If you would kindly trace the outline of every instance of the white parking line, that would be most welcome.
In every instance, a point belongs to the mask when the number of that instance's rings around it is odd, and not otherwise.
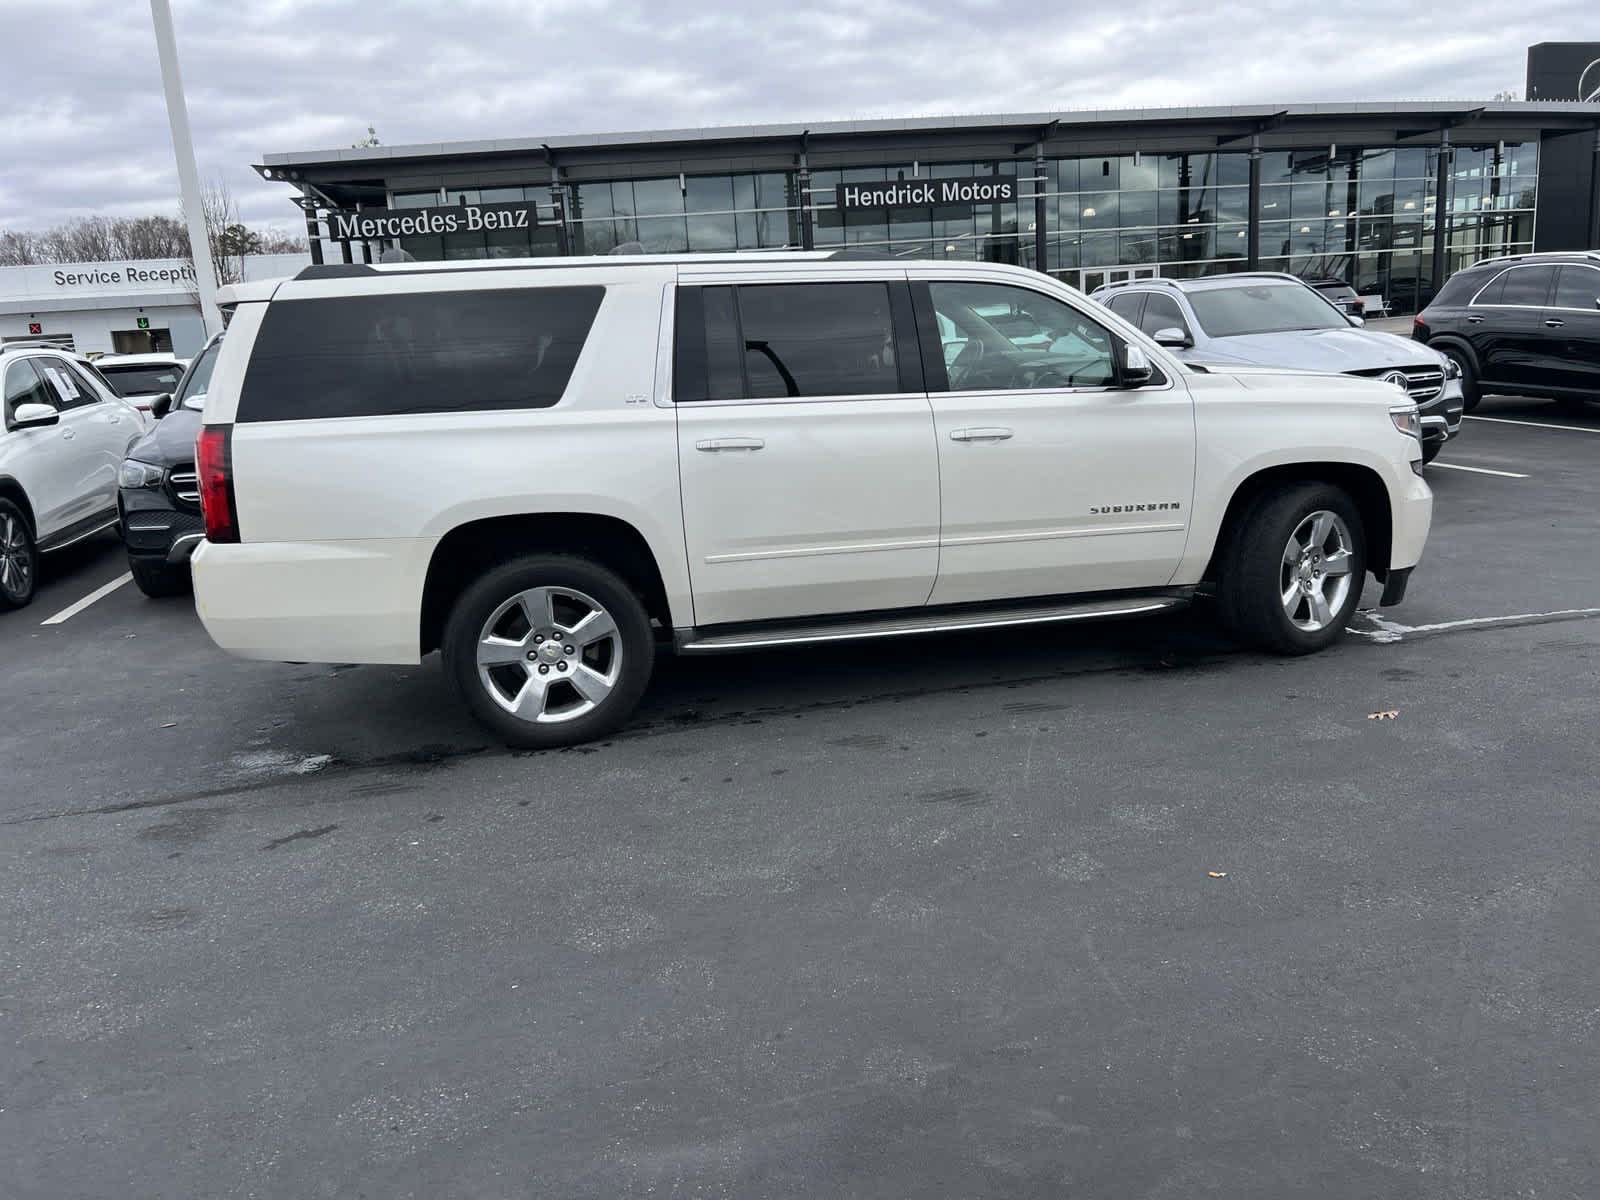
[[[1518,479],[1525,479],[1530,477],[1526,474],[1450,463],[1435,462],[1429,465],[1433,469],[1444,469],[1462,471]]]
[[[41,622],[45,626],[63,623],[130,581],[132,577],[131,573],[125,573],[96,589],[84,597]]]
[[[1406,635],[1511,624],[1526,624],[1553,620],[1587,618],[1600,616],[1600,607],[1592,607],[1490,617],[1471,618],[1413,626],[1393,621],[1382,616],[1374,610],[1358,610],[1357,616],[1376,626],[1376,630],[1364,630],[1349,626],[1347,632],[1382,642],[1398,642]]]
[[[1600,433],[1600,428],[1595,428],[1580,426],[1563,425],[1514,419],[1488,417],[1472,415],[1468,415],[1463,419],[1516,425],[1571,432],[1580,432],[1592,434]]]

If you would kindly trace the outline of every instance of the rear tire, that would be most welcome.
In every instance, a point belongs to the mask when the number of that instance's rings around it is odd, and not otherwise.
[[[504,743],[518,748],[541,749],[589,741],[614,731],[630,717],[651,678],[655,646],[648,615],[640,598],[618,574],[588,559],[555,553],[522,557],[489,570],[460,595],[446,620],[441,647],[447,676],[474,717]]]
[[[130,570],[136,585],[145,596],[152,598],[167,598],[188,594],[192,588],[191,574],[187,564],[170,564],[163,562],[149,562],[129,556]]]
[[[1321,650],[1339,639],[1360,598],[1366,573],[1366,541],[1359,511],[1347,492],[1326,483],[1302,483],[1271,491],[1253,501],[1230,532],[1220,562],[1218,596],[1223,623],[1243,642],[1281,655],[1301,655]]]
[[[33,531],[25,515],[15,502],[0,497],[0,609],[20,609],[31,602],[37,585],[39,557]]]
[[[1461,370],[1461,384],[1464,412],[1472,412],[1480,403],[1481,395],[1470,361],[1465,353],[1452,347],[1439,347],[1439,352],[1457,364]]]

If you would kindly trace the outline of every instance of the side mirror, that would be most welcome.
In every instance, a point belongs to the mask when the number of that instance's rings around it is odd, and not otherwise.
[[[1365,325],[1365,318],[1351,314],[1347,314],[1347,319],[1352,327],[1361,327]]]
[[[205,405],[205,394],[202,393],[188,396],[183,402],[182,407],[190,411],[203,412]]]
[[[1135,388],[1147,385],[1154,376],[1154,369],[1150,360],[1142,348],[1132,343],[1123,343],[1118,383],[1122,387]]]
[[[16,407],[13,414],[12,429],[40,428],[59,424],[60,415],[57,409],[49,404],[35,403],[24,403]]]
[[[1163,348],[1184,349],[1192,347],[1194,343],[1192,337],[1182,329],[1177,327],[1167,327],[1156,331],[1152,336],[1154,341]]]
[[[174,397],[171,392],[160,394],[153,398],[150,405],[150,411],[153,418],[159,419],[165,416],[171,409]]]

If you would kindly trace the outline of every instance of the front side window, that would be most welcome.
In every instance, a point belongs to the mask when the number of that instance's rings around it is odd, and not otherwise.
[[[1209,337],[1222,337],[1291,331],[1348,328],[1348,322],[1339,311],[1312,289],[1302,284],[1285,282],[1239,284],[1193,291],[1188,297],[1198,323]]]
[[[1110,331],[1063,301],[1022,287],[970,282],[930,282],[929,293],[940,333],[949,391],[998,390],[1112,386],[1116,378],[1114,339]]]
[[[1505,274],[1498,304],[1531,307],[1542,307],[1547,303],[1556,270],[1551,266],[1529,266],[1509,269]]]
[[[219,340],[207,347],[193,365],[184,379],[179,393],[175,396],[174,407],[180,407],[192,400],[198,402],[202,401],[207,393],[216,360],[220,352],[221,344]]]
[[[1566,265],[1559,269],[1556,293],[1553,303],[1555,307],[1600,312],[1600,270],[1582,266]]]
[[[1192,336],[1185,315],[1175,300],[1169,296],[1161,295],[1151,295],[1139,327],[1146,333],[1152,335],[1167,329],[1177,329],[1186,336]]]
[[[388,294],[278,301],[269,305],[258,333],[242,387],[237,418],[240,422],[541,408],[555,405],[562,397],[596,317],[605,289],[599,286],[497,288],[452,292]]]
[[[61,359],[42,357],[36,360],[35,365],[56,398],[58,409],[65,411],[101,401],[101,397],[77,376],[69,364]]]
[[[54,398],[28,360],[24,359],[12,363],[6,368],[4,376],[4,415],[6,427],[10,427],[16,408],[28,404],[45,404],[55,407]]]
[[[1139,292],[1121,292],[1112,296],[1107,303],[1107,307],[1118,316],[1132,323],[1136,323],[1139,307],[1144,299],[1144,294]]]

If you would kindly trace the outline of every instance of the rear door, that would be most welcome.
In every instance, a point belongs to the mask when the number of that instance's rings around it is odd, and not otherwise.
[[[685,536],[697,626],[914,607],[928,600],[938,564],[939,494],[932,416],[922,380],[907,286],[901,278],[815,277],[801,281],[787,275],[678,285],[673,392],[676,409]]]
[[[1556,367],[1553,331],[1545,327],[1545,308],[1554,285],[1555,267],[1536,264],[1510,267],[1473,297],[1465,319],[1467,334],[1478,356],[1482,386],[1489,388],[1496,384],[1535,391],[1555,385]]]
[[[1554,296],[1545,313],[1546,322],[1559,322],[1552,327],[1560,340],[1559,360],[1555,365],[1557,385],[1600,398],[1600,268],[1573,264],[1559,266]]]

